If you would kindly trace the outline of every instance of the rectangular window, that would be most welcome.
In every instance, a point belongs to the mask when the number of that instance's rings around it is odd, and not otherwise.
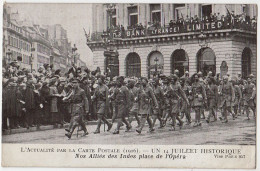
[[[111,25],[115,27],[117,25],[116,22],[117,18],[116,20],[116,9],[114,9],[112,13],[111,24]]]
[[[129,24],[128,22],[129,26],[132,26],[138,24],[138,10],[137,6],[132,6],[134,7],[128,7],[128,14]]]
[[[151,15],[151,22],[154,23],[160,24],[161,22],[161,5],[159,4],[152,4],[150,5]]]
[[[11,37],[11,46],[13,46],[13,37]]]
[[[201,16],[203,17],[207,17],[205,16],[209,17],[212,12],[212,5],[202,5],[201,10]]]
[[[174,4],[174,19],[177,20],[180,18],[184,18],[186,12],[185,5],[186,4]]]

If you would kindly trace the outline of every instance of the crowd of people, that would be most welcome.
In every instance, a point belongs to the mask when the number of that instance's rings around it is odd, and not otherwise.
[[[227,29],[231,29],[235,28],[238,29],[242,29],[250,31],[256,31],[257,25],[257,20],[255,16],[251,18],[244,13],[237,15],[234,14],[234,11],[230,11],[226,16],[224,15],[220,15],[220,13],[216,13],[212,14],[212,12],[209,16],[205,16],[201,18],[199,18],[196,14],[193,18],[188,15],[187,14],[186,19],[183,15],[179,16],[176,20],[170,20],[170,22],[162,27],[160,21],[148,22],[145,26],[141,23],[137,23],[133,25],[127,27],[127,30],[138,30],[140,31],[146,29],[146,34],[149,34],[149,31],[160,28],[173,27],[179,27],[179,32],[184,32],[188,31],[185,29],[187,29],[186,25],[191,24],[199,24],[216,22],[220,22],[223,24],[223,28]],[[106,31],[103,31],[103,34],[114,33],[118,33],[120,32],[121,37],[125,37],[125,33],[126,29],[125,30],[124,26],[119,24],[119,25],[108,27]],[[96,38],[92,36],[93,40],[94,39]]]
[[[186,124],[190,125],[193,122],[194,127],[202,126],[201,119],[205,119],[207,123],[219,120],[223,123],[228,123],[228,118],[236,119],[245,113],[247,118],[256,117],[256,80],[255,76],[251,74],[248,78],[242,79],[240,73],[237,77],[233,76],[225,75],[221,78],[213,75],[210,70],[206,77],[200,72],[194,74],[190,76],[187,70],[183,76],[179,76],[179,71],[175,70],[170,76],[159,74],[150,79],[146,77],[136,78],[127,78],[119,76],[112,79],[102,74],[99,68],[93,71],[86,69],[77,68],[74,64],[62,77],[59,69],[55,71],[47,64],[39,68],[38,72],[31,72],[28,70],[19,68],[16,62],[12,62],[9,66],[3,69],[3,111],[3,130],[23,127],[27,128],[34,127],[40,128],[41,125],[47,125],[52,124],[56,127],[70,122],[66,135],[69,139],[78,125],[84,132],[83,136],[88,134],[86,124],[88,120],[97,120],[97,127],[94,133],[99,134],[102,122],[106,124],[109,132],[115,122],[116,124],[113,134],[119,134],[120,127],[126,124],[126,131],[132,131],[133,121],[137,121],[137,127],[136,131],[140,134],[147,120],[149,127],[149,131],[154,133],[157,119],[159,122],[159,128],[164,128],[170,120],[170,131],[175,130],[177,126],[181,129],[186,118]],[[195,120],[192,120],[191,114],[195,113]],[[205,117],[205,111],[209,114]],[[216,115],[219,111],[219,117]]]

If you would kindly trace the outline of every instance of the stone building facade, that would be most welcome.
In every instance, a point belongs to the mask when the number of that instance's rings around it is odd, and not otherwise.
[[[86,43],[91,49],[93,54],[94,67],[100,67],[101,71],[106,72],[111,69],[115,75],[132,76],[146,76],[150,77],[155,71],[160,72],[166,75],[173,73],[175,69],[179,69],[181,76],[185,71],[189,71],[191,75],[196,72],[201,71],[205,74],[210,71],[216,74],[220,73],[220,75],[228,74],[233,75],[241,74],[245,77],[251,73],[256,74],[257,67],[256,60],[257,55],[256,34],[256,30],[246,27],[241,30],[240,26],[233,27],[232,23],[225,23],[224,18],[213,22],[206,22],[200,25],[188,24],[184,26],[185,30],[180,32],[179,27],[169,27],[170,20],[178,20],[181,16],[185,21],[185,18],[204,18],[212,13],[212,15],[223,16],[240,15],[242,14],[251,19],[257,15],[257,6],[252,4],[248,5],[240,4],[233,5],[207,4],[115,4],[111,5],[105,4],[93,4],[93,27],[92,40]],[[124,28],[124,36],[117,32],[109,33],[109,36],[105,36],[107,30],[119,26]],[[158,21],[159,26],[148,34],[147,25]],[[143,25],[144,29],[136,30],[130,29],[133,24]],[[104,37],[109,37],[109,41],[105,40]],[[226,28],[223,23],[230,25]]]

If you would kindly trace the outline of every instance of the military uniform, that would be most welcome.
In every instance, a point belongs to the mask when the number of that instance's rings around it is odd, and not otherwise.
[[[254,114],[255,117],[255,108],[256,104],[255,106],[256,90],[255,85],[252,83],[250,83],[246,85],[245,84],[243,92],[244,96],[244,106],[247,114],[248,120],[249,118],[249,108],[251,108],[253,110]]]
[[[176,119],[178,120],[180,124],[180,128],[182,127],[183,123],[183,121],[179,118],[178,114],[180,113],[180,107],[181,109],[180,102],[181,98],[183,98],[187,104],[189,104],[188,100],[185,94],[181,88],[180,84],[177,81],[176,83],[171,85],[172,90],[170,95],[171,107],[172,107],[170,115],[172,119],[172,129],[170,130],[175,130],[176,120]]]
[[[112,114],[113,113],[112,118],[112,122],[113,124],[117,116],[118,110],[118,108],[115,102],[115,95],[113,94],[117,93],[118,89],[117,87],[114,87],[110,89],[109,94],[110,103],[112,107],[111,106],[112,110]]]
[[[158,110],[153,110],[153,117],[152,115],[153,122],[153,126],[154,128],[155,124],[157,118],[160,122],[160,127],[163,127],[164,123],[163,125],[162,116],[163,112],[164,98],[164,93],[162,89],[159,85],[158,85],[154,87],[153,91],[158,103]]]
[[[93,97],[94,100],[95,98],[97,105],[97,111],[98,119],[97,128],[95,132],[93,133],[100,133],[101,121],[101,120],[107,124],[108,126],[108,132],[111,129],[112,125],[106,118],[106,113],[108,110],[109,105],[108,92],[108,87],[106,85],[102,84],[103,85],[98,85],[98,87],[96,87]]]
[[[118,108],[117,116],[116,117],[118,120],[117,127],[114,132],[114,134],[118,134],[119,132],[120,127],[122,124],[123,121],[126,124],[127,128],[127,130],[131,129],[131,126],[125,118],[127,115],[129,111],[129,91],[127,87],[126,86],[122,86],[118,88],[114,95],[115,97],[115,101],[116,105]]]
[[[222,109],[222,115],[224,118],[224,121],[222,122],[228,122],[227,116],[227,112],[228,112],[232,113],[231,109],[232,105],[232,101],[233,102],[235,97],[234,90],[231,83],[229,82],[224,83],[224,81],[221,86],[220,84],[220,91],[221,97],[220,106]],[[220,117],[220,119],[223,119],[223,118]],[[234,120],[234,116],[233,114],[233,118]]]
[[[181,113],[182,111],[185,115],[187,120],[187,124],[190,124],[191,122],[191,114],[190,116],[191,110],[191,106],[187,104],[183,98],[182,100]],[[182,88],[185,94],[189,101],[190,104],[191,102],[192,97],[191,94],[191,86],[190,86],[186,83],[185,82]]]
[[[240,104],[240,102],[242,98],[242,93],[240,87],[238,85],[234,85],[235,99],[233,103],[234,113],[235,111],[235,117],[237,117],[238,113],[238,108]]]
[[[71,104],[71,116],[70,125],[68,131],[70,131],[66,134],[65,134],[69,139],[73,133],[73,132],[78,125],[81,126],[81,127],[84,132],[83,136],[88,134],[87,129],[84,122],[83,123],[83,119],[84,109],[87,113],[89,110],[88,101],[85,93],[84,90],[79,87],[75,88],[74,88],[70,96],[68,97]]]
[[[207,85],[206,88],[207,101],[207,105],[209,112],[208,116],[206,121],[209,122],[210,122],[210,118],[213,114],[214,120],[214,121],[217,120],[217,117],[215,113],[215,110],[217,106],[218,92],[218,87],[214,84],[209,84],[211,85]]]
[[[198,82],[194,82],[192,85],[192,104],[191,104],[193,108],[195,111],[195,122],[194,126],[199,126],[201,125],[200,120],[200,116],[202,112],[204,105],[204,104],[207,99],[205,90],[204,85],[201,84],[203,83]]]
[[[138,92],[137,101],[138,99],[139,105],[139,113],[141,116],[141,124],[139,128],[139,129],[135,130],[140,134],[145,124],[146,120],[147,120],[148,123],[150,128],[150,131],[153,131],[152,122],[149,116],[149,115],[151,112],[151,104],[153,104],[155,105],[155,109],[158,110],[158,104],[155,96],[151,87],[147,84],[144,88],[144,86],[141,86]],[[153,103],[150,102],[153,101]],[[148,82],[147,80],[146,82]]]
[[[130,119],[129,121],[130,125],[133,119],[131,118],[134,116],[136,118],[138,125],[137,127],[141,126],[140,125],[140,120],[138,116],[139,105],[140,104],[136,101],[139,89],[140,88],[134,87],[132,88],[130,88],[129,91],[129,109],[130,109],[129,113],[130,117],[129,115]]]

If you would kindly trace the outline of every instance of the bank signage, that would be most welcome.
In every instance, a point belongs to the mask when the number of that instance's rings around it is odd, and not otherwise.
[[[204,31],[208,31],[217,30],[226,29],[230,28],[230,24],[228,22],[218,21],[217,22],[213,22],[195,23],[182,25],[180,26],[178,25],[170,27],[153,27],[142,29],[135,28],[137,29],[131,29],[123,31],[119,31],[115,30],[110,33],[107,34],[110,34],[111,38],[125,38],[142,37],[146,36],[163,35],[179,33],[196,32]]]

